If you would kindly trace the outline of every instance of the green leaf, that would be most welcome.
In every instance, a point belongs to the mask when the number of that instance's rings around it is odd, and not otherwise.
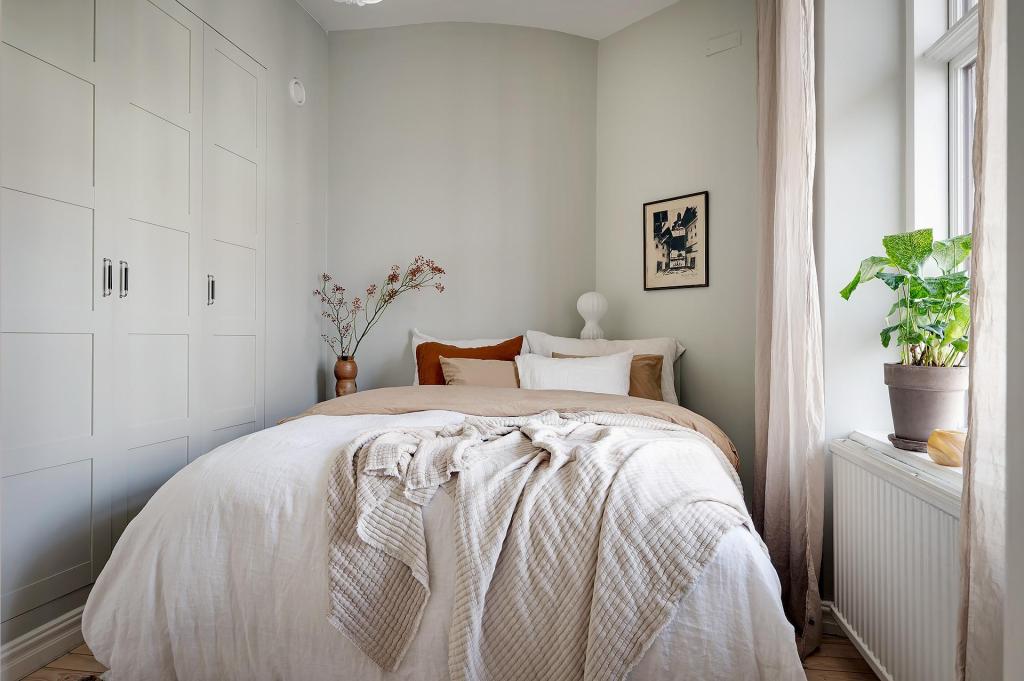
[[[850,282],[840,292],[841,297],[846,300],[849,300],[850,296],[860,283],[860,272],[858,271]]]
[[[953,309],[953,320],[946,327],[943,337],[942,345],[954,344],[955,348],[955,341],[965,337],[968,331],[970,323],[970,310],[969,305],[964,304],[960,304]]]
[[[942,345],[948,345],[961,338],[967,330],[967,327],[959,322],[955,321],[947,326],[942,338]]]
[[[965,337],[952,341],[952,346],[958,351],[964,353],[968,352],[969,346],[969,340]]]
[[[861,282],[866,282],[876,277],[879,272],[892,265],[891,261],[888,257],[872,256],[863,260],[860,265],[859,272]]]
[[[896,341],[901,345],[916,345],[925,342],[925,337],[917,329],[912,327],[908,329],[905,325],[899,327],[899,333]]]
[[[892,334],[897,331],[901,327],[898,324],[887,327],[882,330],[880,334],[882,345],[887,348],[889,347],[891,340]]]
[[[954,237],[951,239],[935,242],[932,255],[936,263],[944,273],[950,273],[966,261],[970,254],[972,246],[972,238],[969,234]]]
[[[954,319],[966,326],[969,326],[971,317],[969,304],[963,303],[958,303],[953,309]]]
[[[914,231],[885,236],[883,242],[886,253],[894,266],[911,273],[917,273],[925,261],[932,255],[933,247],[933,233],[931,229],[924,229]]]
[[[889,258],[878,256],[872,256],[865,259],[861,262],[857,273],[846,287],[839,292],[843,298],[848,300],[853,291],[861,284],[875,278],[877,274],[892,264]]]
[[[936,277],[927,277],[922,279],[932,292],[933,295],[944,296],[958,295],[967,291],[969,283],[968,276],[963,272],[952,272]]]
[[[884,272],[879,272],[876,276],[886,284],[891,289],[895,291],[899,289],[906,281],[906,275]]]
[[[920,300],[930,298],[938,294],[941,290],[938,284],[931,280],[934,278],[927,278],[914,274],[906,276],[909,283],[909,295],[912,300]]]
[[[907,309],[909,304],[906,298],[900,296],[893,304],[890,309],[886,316],[886,317],[890,317],[896,314],[903,309]]]

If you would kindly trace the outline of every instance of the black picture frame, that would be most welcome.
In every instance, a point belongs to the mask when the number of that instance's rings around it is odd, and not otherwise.
[[[642,273],[644,291],[708,287],[710,283],[709,262],[710,191],[705,190],[644,203],[642,211]]]

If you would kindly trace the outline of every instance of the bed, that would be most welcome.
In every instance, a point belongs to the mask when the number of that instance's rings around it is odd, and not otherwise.
[[[320,404],[298,418],[228,443],[189,465],[163,486],[128,527],[92,590],[83,618],[83,633],[97,660],[110,667],[108,680],[330,680],[374,681],[470,678],[626,678],[637,681],[680,679],[804,679],[791,628],[782,613],[779,582],[762,544],[746,518],[725,530],[676,602],[665,603],[653,634],[632,642],[631,655],[618,672],[572,664],[558,672],[538,673],[526,653],[500,669],[448,666],[455,630],[452,615],[464,607],[457,578],[461,520],[459,495],[435,492],[422,507],[423,561],[429,568],[429,588],[415,625],[392,669],[372,659],[353,633],[328,620],[338,596],[327,556],[336,549],[326,504],[344,451],[359,458],[369,434],[462,434],[470,423],[526,430],[536,425],[530,414],[546,413],[556,426],[603,438],[612,433],[639,435],[661,429],[683,453],[705,451],[728,467],[736,463],[733,446],[715,425],[678,406],[636,398],[558,391],[423,386],[374,390]],[[487,595],[495,594],[499,573],[510,568],[505,545]],[[533,639],[539,665],[545,640]],[[554,558],[572,565],[578,556],[557,554]],[[445,489],[458,484],[454,474]]]

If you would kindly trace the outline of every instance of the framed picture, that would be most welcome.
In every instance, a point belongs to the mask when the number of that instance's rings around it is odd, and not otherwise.
[[[652,290],[709,286],[708,255],[709,193],[704,191],[643,204],[643,261],[644,290]]]

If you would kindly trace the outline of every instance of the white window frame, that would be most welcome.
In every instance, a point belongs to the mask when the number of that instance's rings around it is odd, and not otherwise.
[[[977,48],[972,53],[962,54],[949,63],[949,147],[950,151],[949,172],[950,236],[965,234],[971,231],[969,218],[967,211],[973,204],[973,198],[970,194],[973,183],[967,184],[962,171],[972,163],[969,152],[971,146],[963,133],[968,127],[967,115],[965,104],[968,95],[964,69],[976,60]]]
[[[949,232],[950,236],[970,232],[970,224],[965,212],[973,202],[973,196],[969,196],[961,170],[969,167],[971,160],[968,156],[969,144],[962,133],[968,123],[965,119],[965,103],[966,96],[963,69],[977,59],[978,45],[978,9],[976,5],[957,18],[962,9],[961,0],[949,0],[949,16],[955,19],[950,28],[923,53],[927,59],[945,63],[948,69],[948,141],[949,157],[948,162]]]

